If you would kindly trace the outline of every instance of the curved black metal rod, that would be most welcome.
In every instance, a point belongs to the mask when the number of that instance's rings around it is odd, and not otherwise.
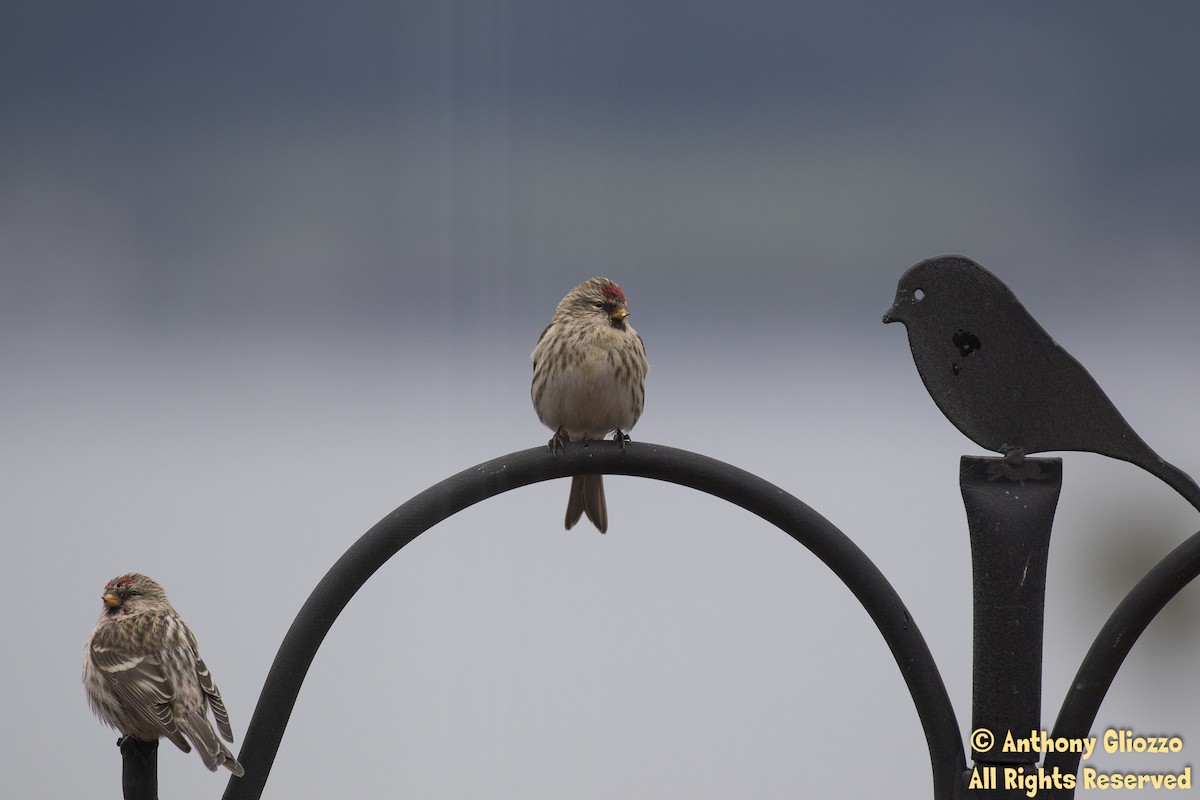
[[[224,800],[256,800],[260,797],[304,678],[321,643],[337,616],[365,581],[396,552],[438,522],[478,502],[514,488],[580,473],[622,474],[656,479],[694,488],[741,506],[788,533],[828,565],[857,597],[886,640],[908,686],[925,733],[931,757],[935,799],[948,800],[957,796],[965,769],[965,756],[959,728],[946,689],[922,635],[892,587],[871,560],[836,527],[792,495],[756,476],[722,462],[686,451],[637,441],[623,448],[612,442],[569,443],[556,457],[542,447],[521,451],[477,465],[448,478],[410,499],[371,528],[333,565],[308,598],[285,637],[267,677],[238,758],[247,771],[244,777],[230,779]]]
[[[1171,599],[1200,573],[1200,531],[1187,539],[1159,561],[1129,592],[1106,621],[1086,655],[1064,700],[1051,735],[1055,737],[1079,738],[1087,736],[1115,676],[1130,651],[1149,624]],[[1077,774],[1081,758],[1081,753],[1048,753],[1044,767],[1049,770],[1057,767],[1063,774]],[[1062,796],[1072,798],[1073,791]]]

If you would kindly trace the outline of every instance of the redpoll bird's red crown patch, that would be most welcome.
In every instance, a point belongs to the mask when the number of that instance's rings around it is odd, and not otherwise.
[[[133,582],[131,575],[126,574],[117,577],[113,579],[107,584],[106,589],[112,589],[131,585]]]
[[[602,288],[602,293],[606,299],[613,301],[626,302],[626,297],[621,288],[616,283],[609,282]]]

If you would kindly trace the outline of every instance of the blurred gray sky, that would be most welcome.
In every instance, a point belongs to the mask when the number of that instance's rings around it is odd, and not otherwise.
[[[196,631],[242,737],[281,636],[320,575],[365,529],[413,494],[472,464],[547,440],[528,403],[529,351],[559,298],[582,279],[603,273],[624,285],[652,361],[646,412],[633,438],[697,450],[758,473],[805,500],[855,539],[900,591],[936,655],[965,731],[970,725],[970,580],[956,458],[978,450],[939,416],[916,377],[901,329],[879,324],[901,272],[918,259],[948,251],[969,254],[1006,280],[1050,332],[1090,369],[1141,435],[1172,463],[1200,474],[1195,342],[1200,340],[1200,8],[1193,3],[642,3],[616,2],[291,3],[9,3],[0,14],[0,478],[6,488],[0,519],[16,581],[4,670],[0,794],[55,797],[120,791],[116,739],[90,718],[77,677],[106,580],[131,569],[156,576]],[[795,796],[929,796],[924,739],[896,667],[861,609],[806,550],[740,511],[668,484],[609,478],[610,534],[560,530],[566,483],[530,487],[468,510],[421,537],[382,570],[336,624],[310,674],[264,796],[462,798]],[[1198,526],[1196,513],[1147,474],[1094,456],[1069,454],[1049,577],[1044,720],[1047,728],[1095,630],[1141,572]],[[1147,634],[1122,673],[1096,724],[1184,736],[1183,759],[1139,768],[1177,771],[1200,745],[1200,709],[1193,700],[1196,593],[1188,589]],[[161,750],[163,796],[211,799],[225,787],[194,758]],[[1129,755],[1096,766],[1139,769]]]

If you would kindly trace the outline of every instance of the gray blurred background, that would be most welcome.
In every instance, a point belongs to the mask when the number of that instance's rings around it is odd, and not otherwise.
[[[9,1],[0,13],[0,517],[10,578],[3,669],[0,793],[7,797],[119,796],[115,735],[90,716],[79,682],[82,651],[108,578],[137,569],[158,578],[196,632],[242,738],[274,653],[300,605],[333,561],[373,523],[414,494],[470,465],[548,440],[528,402],[529,352],[558,299],[581,280],[603,274],[623,284],[652,362],[646,411],[632,438],[695,450],[760,474],[809,503],[854,539],[890,578],[926,635],[967,733],[970,723],[970,564],[957,476],[958,456],[981,452],[940,416],[916,376],[902,328],[880,324],[902,270],[925,256],[962,251],[1002,277],[1057,340],[1086,365],[1141,435],[1167,460],[1200,475],[1198,343],[1200,339],[1200,7],[1193,3],[582,2],[102,3]],[[566,481],[524,488],[470,509],[423,535],[381,570],[338,620],[309,673],[264,797],[484,798],[929,796],[930,774],[922,731],[897,668],[863,610],[812,554],[749,514],[671,484],[609,478],[610,534],[561,530]],[[1046,610],[1045,727],[1106,615],[1147,567],[1200,526],[1200,515],[1135,466],[1067,453]],[[1152,626],[1121,672],[1095,726],[1183,736],[1180,756],[1094,758],[1100,769],[1179,771],[1200,749],[1195,591],[1186,590]],[[226,780],[166,744],[159,755],[163,797],[218,798]]]

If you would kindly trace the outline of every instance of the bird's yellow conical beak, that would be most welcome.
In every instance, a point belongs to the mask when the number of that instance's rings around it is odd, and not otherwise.
[[[625,309],[616,309],[610,314],[611,318],[617,321],[622,321],[629,316],[629,311]]]
[[[120,606],[121,602],[120,598],[110,591],[102,596],[102,599],[107,607],[114,608]]]

